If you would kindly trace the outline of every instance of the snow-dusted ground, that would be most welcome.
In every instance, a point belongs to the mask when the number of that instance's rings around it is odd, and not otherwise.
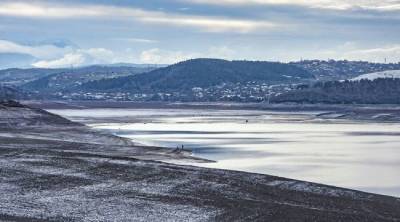
[[[35,110],[29,115],[20,116],[31,109],[24,107],[5,107],[0,105],[1,114],[0,122],[0,220],[13,221],[216,221],[400,221],[400,200],[396,198],[371,194],[352,190],[258,174],[176,165],[152,160],[170,160],[177,159],[191,161],[200,161],[163,148],[138,146],[118,141],[118,137],[103,134],[48,113]],[[106,138],[111,138],[106,144],[100,144]]]
[[[354,81],[358,81],[364,79],[370,80],[374,80],[380,78],[400,78],[400,70],[390,70],[386,71],[379,72],[364,74],[359,76],[352,79],[350,80]]]

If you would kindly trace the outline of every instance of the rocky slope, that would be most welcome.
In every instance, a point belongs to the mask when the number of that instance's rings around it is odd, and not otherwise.
[[[216,221],[400,221],[400,199],[396,198],[272,176],[171,164],[164,161],[203,161],[190,157],[187,153],[156,147],[144,147],[118,137],[95,131],[85,126],[71,122],[63,118],[38,109],[34,109],[12,102],[0,102],[0,220],[11,221]]]

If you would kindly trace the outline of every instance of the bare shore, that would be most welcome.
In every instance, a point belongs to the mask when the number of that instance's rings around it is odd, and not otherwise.
[[[286,112],[311,111],[315,111],[321,113],[315,117],[317,118],[328,119],[339,119],[363,121],[396,122],[400,122],[400,106],[391,104],[385,105],[379,105],[373,104],[367,105],[353,104],[355,105],[331,104],[278,104],[256,103],[195,103],[149,102],[129,102],[107,101],[30,101],[23,101],[23,103],[33,107],[45,109],[79,109],[102,108],[113,108],[150,109],[208,109],[231,110],[260,110]]]

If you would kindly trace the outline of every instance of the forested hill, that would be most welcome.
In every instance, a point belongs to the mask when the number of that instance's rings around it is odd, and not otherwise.
[[[299,89],[282,94],[271,99],[272,102],[279,103],[284,102],[307,103],[340,103],[373,104],[400,104],[400,79],[392,78],[378,78],[380,79],[370,80],[365,79],[358,81],[344,81],[342,82],[338,81],[321,83],[323,82],[316,83],[312,86],[308,86],[304,85],[299,87]]]
[[[8,86],[7,86],[0,84],[0,101],[13,100],[24,99],[29,97],[30,96],[26,93],[14,87]]]
[[[158,91],[167,92],[172,92],[190,90],[194,87],[200,87],[204,88],[221,84],[238,83],[243,83],[251,81],[258,82],[266,82],[271,84],[278,83],[298,83],[313,79],[315,77],[307,71],[296,66],[282,63],[272,62],[240,61],[231,61],[216,59],[194,59],[175,64],[170,66],[139,75],[103,80],[89,82],[79,87],[80,90],[87,91],[120,91],[122,90],[127,91],[150,92]]]
[[[50,74],[27,83],[22,86],[25,89],[33,91],[44,92],[59,92],[64,90],[68,90],[87,82],[96,80],[126,76],[134,75],[140,73],[147,72],[156,69],[156,67],[147,66],[141,67],[117,66],[108,66],[97,65],[91,66],[78,68],[74,69],[61,69],[57,72]]]
[[[12,68],[8,69],[0,70],[0,82],[3,84],[18,86],[28,83],[47,76],[53,74],[63,72],[68,69],[55,69],[35,68],[25,69],[15,68]]]
[[[376,72],[380,72],[390,70],[400,70],[400,63],[373,63],[362,61],[335,60],[330,60],[326,61],[322,60],[303,60],[298,62],[292,62],[290,63],[306,70],[313,74],[318,80],[323,81],[331,81],[349,79],[359,76],[359,75]]]

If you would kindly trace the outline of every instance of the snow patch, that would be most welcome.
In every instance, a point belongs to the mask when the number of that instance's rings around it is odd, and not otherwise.
[[[351,79],[351,81],[358,81],[363,79],[370,80],[374,80],[380,78],[400,78],[400,70],[389,70],[387,71],[377,72],[365,74],[359,76],[355,78]]]

